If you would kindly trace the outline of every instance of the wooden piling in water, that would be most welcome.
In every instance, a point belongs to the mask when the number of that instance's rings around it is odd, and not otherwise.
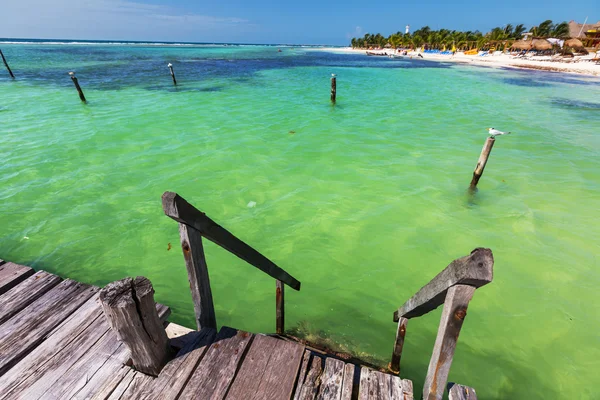
[[[177,84],[176,78],[174,72],[173,67],[171,63],[170,64],[169,62],[168,67],[170,71],[170,75],[171,74],[174,85],[176,86]]]
[[[12,79],[15,79],[15,77],[7,62],[7,61],[1,49],[0,51],[0,55],[4,64],[6,67]]]
[[[276,280],[276,333],[282,335],[285,331],[284,324],[285,320],[285,316],[284,312],[285,308],[284,303],[284,284],[281,280]]]
[[[336,85],[336,74],[332,74],[331,83],[331,102],[335,104],[336,100],[336,94],[337,90]]]
[[[479,180],[483,173],[490,154],[492,150],[493,146],[495,142],[495,137],[488,137],[484,145],[476,166],[474,171],[472,180],[470,184],[470,189],[475,189],[479,181]]]
[[[398,374],[400,373],[400,363],[401,357],[406,331],[406,327],[408,319],[401,317],[398,322],[398,326],[396,335],[396,339],[392,355],[391,361],[388,367],[388,370],[393,373]]]
[[[148,279],[143,277],[127,278],[111,283],[100,291],[100,299],[104,313],[111,328],[122,342],[130,349],[132,362],[135,369],[145,374],[157,376],[171,357],[171,351],[165,330],[156,310],[153,287]]]
[[[85,103],[87,102],[83,92],[78,82],[78,80],[74,72],[69,72],[69,74],[78,92],[80,100]]]

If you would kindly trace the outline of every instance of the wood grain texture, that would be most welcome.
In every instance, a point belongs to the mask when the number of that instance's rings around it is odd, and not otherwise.
[[[86,391],[85,388],[89,388],[93,387],[87,384],[83,390],[74,396],[73,399],[88,400],[88,399],[95,400],[107,400],[117,388],[120,387],[122,381],[127,378],[132,379],[131,374],[132,370],[129,366],[119,365],[114,368],[107,369],[103,367],[96,376],[103,373],[106,375],[106,379],[101,382],[102,384],[97,387],[94,387],[94,391]],[[97,383],[101,381],[96,381]]]
[[[302,384],[298,383],[294,400],[310,400],[315,399],[319,391],[323,369],[323,359],[313,353],[311,353],[309,364],[307,368],[307,374]]]
[[[162,368],[167,362],[171,356],[171,351],[163,325],[157,313],[153,295],[154,291],[149,280],[143,277],[127,278],[111,283],[100,291],[100,298],[105,316],[111,328],[116,333],[118,338],[130,349],[133,366],[139,371],[152,376],[158,376]]]
[[[34,274],[34,270],[32,268],[10,262],[4,262],[0,267],[0,295],[5,293],[14,287],[18,284]]]
[[[188,383],[181,394],[180,399],[223,399],[232,382],[240,362],[253,336],[252,334],[227,327],[223,327],[219,332],[214,343],[212,343],[206,354],[195,369]]]
[[[359,392],[358,400],[383,400],[390,399],[395,400],[399,399],[406,400],[413,400],[412,382],[408,380],[404,380],[394,375],[386,374],[366,367],[362,367],[361,372]]]
[[[200,232],[181,223],[179,225],[180,239],[190,286],[195,314],[196,324],[199,331],[205,328],[217,329],[217,325],[209,276]]]
[[[461,327],[465,319],[468,305],[476,289],[475,287],[467,285],[455,285],[450,288],[446,297],[438,331],[423,390],[423,398],[427,400],[441,400],[445,389],[446,384]]]
[[[179,396],[194,370],[207,351],[210,345],[214,340],[217,332],[211,328],[206,328],[199,332],[193,332],[194,338],[178,353],[176,357],[165,366],[158,377],[140,393],[138,399],[143,400],[157,399],[164,400],[174,400]]]
[[[8,395],[41,366],[44,365],[65,347],[69,345],[76,338],[92,323],[98,318],[102,317],[102,312],[99,302],[98,295],[94,295],[53,331],[51,333],[44,342],[30,352],[12,368],[3,375],[0,380],[0,399],[4,399]]]
[[[321,383],[317,399],[322,400],[340,400],[342,395],[345,362],[330,357],[325,359],[325,367],[321,376]]]
[[[493,137],[488,137],[485,142],[481,153],[474,171],[472,180],[470,184],[470,188],[473,189],[476,187],[483,173],[494,144],[496,139]]]
[[[303,356],[298,376],[295,390],[294,395],[294,400],[298,400],[301,390],[303,384],[306,378],[308,371],[310,368],[310,364],[312,355],[310,350],[305,350]]]
[[[173,219],[196,229],[206,238],[274,278],[280,280],[289,286],[296,290],[300,290],[300,282],[263,255],[219,225],[203,213],[190,204],[184,199],[175,193],[171,192],[165,192],[162,197],[163,209],[166,215]]]
[[[355,391],[358,395],[358,390],[354,391],[355,385],[358,389],[358,383],[360,382],[355,382],[356,368],[357,368],[354,364],[348,363],[344,367],[344,376],[342,386],[341,400],[349,400],[353,399],[353,394]]]
[[[128,370],[124,377],[118,383],[109,394],[104,400],[120,400],[129,387],[136,375],[136,371],[128,367]],[[95,395],[94,400],[99,399]]]
[[[97,288],[70,280],[65,280],[32,303],[10,319],[0,326],[0,376],[3,374],[32,349],[42,342],[51,331],[68,317],[87,300],[97,292]]]
[[[39,271],[11,289],[2,295],[0,295],[0,325],[47,292],[61,281],[61,278],[57,276],[44,271]]]
[[[453,383],[448,383],[448,396],[449,400],[477,400],[476,390],[470,387],[457,384]]]
[[[123,394],[118,400],[135,400],[139,399],[140,394],[144,388],[152,384],[153,378],[138,371],[133,373],[133,379]],[[157,392],[158,398],[163,398]]]
[[[401,317],[400,318],[397,325],[397,330],[391,361],[388,368],[392,373],[399,374],[400,372],[400,364],[402,352],[403,349],[407,323],[408,319]]]
[[[398,322],[400,316],[409,319],[423,315],[436,308],[443,303],[449,287],[459,284],[468,285],[475,287],[480,287],[491,282],[493,278],[493,266],[494,262],[492,250],[483,248],[478,248],[472,251],[470,255],[455,260],[447,267],[422,288],[394,313],[394,321]]]

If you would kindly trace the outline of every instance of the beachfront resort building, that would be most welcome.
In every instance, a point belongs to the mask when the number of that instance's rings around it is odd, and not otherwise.
[[[581,40],[585,47],[590,48],[600,48],[600,21],[594,24],[593,23],[587,24],[581,24],[571,20],[569,23],[569,27],[570,37],[577,38]]]

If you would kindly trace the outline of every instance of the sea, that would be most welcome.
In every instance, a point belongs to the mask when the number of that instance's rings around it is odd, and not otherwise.
[[[302,282],[301,291],[286,290],[286,328],[292,334],[348,352],[383,367],[390,361],[396,328],[392,313],[453,260],[483,246],[492,249],[495,261],[493,282],[475,291],[458,342],[449,380],[474,387],[482,399],[596,399],[600,366],[600,78],[539,71],[479,67],[415,59],[393,59],[307,46],[289,46],[0,39],[0,46],[16,78],[0,67],[0,258],[99,286],[127,276],[147,276],[154,285],[156,300],[172,307],[171,321],[194,328],[193,308],[176,222],[163,215],[160,196],[167,190],[177,193]],[[272,278],[208,241],[205,247],[218,324],[254,332],[275,331],[275,283]],[[408,322],[400,375],[414,381],[415,393],[420,394],[441,315],[441,308]],[[490,126],[512,134],[498,137],[476,192],[467,189]],[[89,102],[81,103],[68,72],[74,72]],[[330,103],[330,74],[337,74],[337,103]],[[172,63],[178,86],[174,86],[167,64]]]

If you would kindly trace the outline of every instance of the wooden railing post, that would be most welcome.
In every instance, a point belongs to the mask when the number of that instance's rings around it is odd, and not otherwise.
[[[201,233],[195,229],[181,223],[179,225],[180,239],[185,261],[194,307],[196,323],[198,330],[205,328],[217,329],[216,319],[208,271],[202,241]]]
[[[443,395],[461,327],[466,316],[468,304],[477,288],[473,286],[459,284],[449,288],[446,295],[438,332],[428,370],[423,391],[423,399],[428,400],[441,400]]]
[[[400,365],[401,357],[406,331],[406,327],[408,319],[401,317],[399,318],[398,325],[396,334],[396,338],[393,350],[391,361],[388,367],[391,373],[400,374]]]
[[[120,340],[129,348],[133,365],[138,371],[154,376],[158,376],[161,370],[171,356],[171,350],[168,342],[168,338],[155,306],[152,286],[149,280],[143,277],[127,278],[109,284],[100,291],[100,298],[104,313],[110,326]]]
[[[284,292],[284,285],[282,281],[276,279],[276,333],[282,335],[285,331],[285,316],[284,311],[285,313]]]

